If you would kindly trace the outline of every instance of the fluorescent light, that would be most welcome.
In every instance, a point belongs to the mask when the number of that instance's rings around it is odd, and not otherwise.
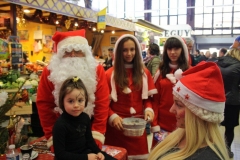
[[[30,13],[30,10],[26,9],[24,9],[24,13]]]

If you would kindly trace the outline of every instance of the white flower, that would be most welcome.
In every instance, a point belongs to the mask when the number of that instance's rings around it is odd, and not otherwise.
[[[4,105],[5,104],[8,97],[8,93],[4,91],[0,93],[0,106]]]

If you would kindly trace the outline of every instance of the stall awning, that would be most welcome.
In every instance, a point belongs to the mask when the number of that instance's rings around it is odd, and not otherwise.
[[[58,0],[6,0],[4,1],[20,5],[27,6],[38,9],[48,11],[54,13],[60,14],[71,17],[76,18],[81,18],[85,20],[97,23],[97,13],[99,12],[73,4]],[[135,24],[131,22],[107,15],[106,16],[106,25],[118,28],[129,31],[135,31]]]
[[[140,19],[136,19],[131,21],[133,22],[137,25],[135,26],[139,26],[148,30],[151,30],[155,32],[160,33],[164,31],[165,31],[165,29],[151,23],[145,20]]]

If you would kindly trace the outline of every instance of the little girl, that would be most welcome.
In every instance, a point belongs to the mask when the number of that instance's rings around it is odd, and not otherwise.
[[[53,143],[55,154],[56,160],[69,160],[67,159],[76,160],[102,160],[107,159],[112,160],[116,159],[112,157],[99,149],[94,140],[91,131],[91,121],[88,115],[83,112],[85,107],[87,106],[88,100],[88,94],[86,89],[82,81],[77,77],[72,77],[74,78],[67,79],[62,85],[59,96],[59,106],[63,111],[62,115],[58,119],[55,124],[53,128]]]

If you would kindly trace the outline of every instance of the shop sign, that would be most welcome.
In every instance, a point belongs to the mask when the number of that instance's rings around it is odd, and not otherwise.
[[[177,35],[183,37],[191,37],[191,30],[166,30],[168,31],[164,31],[163,34],[164,37],[168,37]]]
[[[161,37],[166,37],[175,36],[177,35],[183,37],[191,37],[191,33],[192,29],[190,25],[186,24],[184,25],[169,25],[163,26],[161,27],[165,28],[165,30],[162,34]]]
[[[9,57],[9,51],[8,44],[5,40],[1,39],[0,40],[0,60],[8,59]]]
[[[23,58],[22,53],[22,45],[18,43],[11,43],[10,45],[11,49],[12,61],[12,65],[22,63],[22,56]]]

